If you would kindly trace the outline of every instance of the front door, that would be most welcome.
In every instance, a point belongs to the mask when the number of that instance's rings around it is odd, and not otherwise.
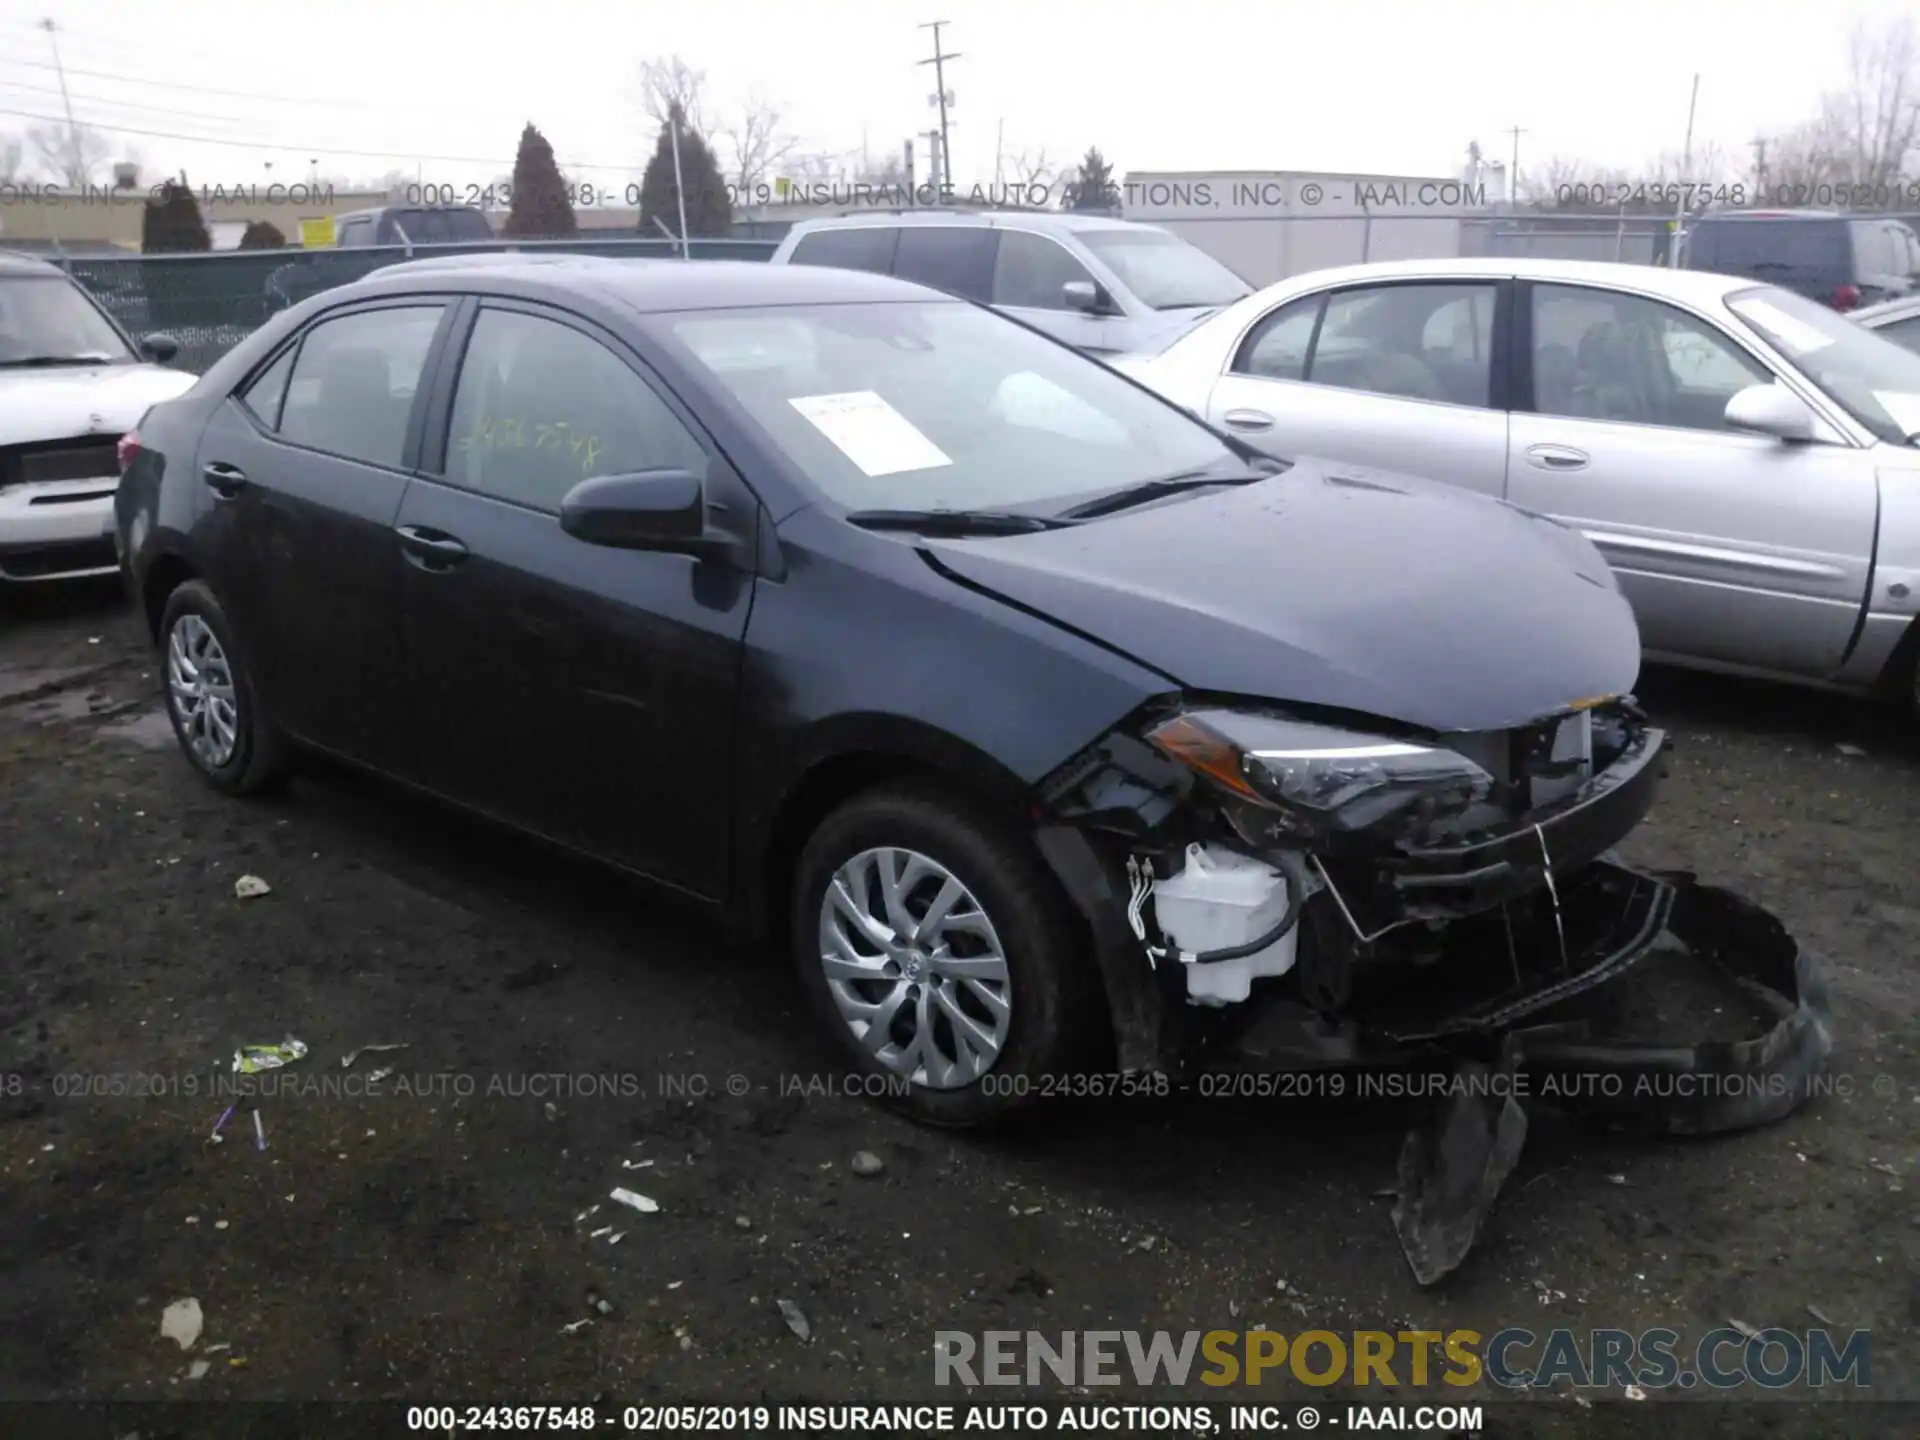
[[[1535,284],[1523,287],[1521,325],[1527,367],[1512,425],[1509,498],[1583,529],[1607,557],[1638,617],[1645,649],[1655,654],[1817,677],[1836,670],[1854,635],[1870,576],[1877,511],[1877,479],[1868,453],[1839,443],[1788,443],[1727,428],[1726,402],[1741,389],[1773,380],[1769,368],[1724,331],[1699,316],[1650,298],[1597,288]]]
[[[1206,413],[1209,421],[1282,458],[1315,457],[1425,476],[1499,498],[1505,490],[1508,442],[1499,282],[1447,280],[1360,286],[1300,297],[1281,305],[1254,325],[1212,390]]]
[[[1122,315],[1095,315],[1067,303],[1065,285],[1076,282],[1098,285],[1092,273],[1067,247],[1049,236],[1012,229],[1000,229],[994,263],[991,298],[994,306],[1074,347],[1092,353],[1117,353],[1125,349],[1129,321]]]
[[[400,666],[399,591],[401,568],[390,531],[409,481],[424,372],[449,308],[441,302],[413,299],[347,310],[321,319],[216,410],[201,438],[196,464],[206,488],[212,528],[227,537],[207,548],[220,565],[208,578],[220,596],[276,719],[297,737],[384,769],[396,761],[394,687]]]
[[[654,469],[681,469],[738,486],[685,415],[607,336],[560,313],[501,303],[478,308],[454,387],[444,443],[430,452],[397,517],[397,545],[406,556],[403,611],[416,723],[412,771],[430,787],[461,802],[704,895],[719,894],[725,877],[734,703],[754,579],[720,560],[592,546],[562,532],[557,517],[563,497],[586,477]]]

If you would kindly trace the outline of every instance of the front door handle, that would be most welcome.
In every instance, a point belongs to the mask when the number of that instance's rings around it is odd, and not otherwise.
[[[1265,412],[1249,409],[1235,409],[1225,412],[1222,418],[1225,424],[1232,429],[1245,432],[1258,432],[1271,429],[1275,422],[1273,417]]]
[[[233,499],[238,497],[249,483],[245,473],[234,466],[221,462],[213,462],[203,466],[203,480],[219,499]]]
[[[1525,455],[1528,463],[1535,468],[1553,471],[1573,471],[1584,469],[1591,461],[1588,453],[1572,447],[1553,444],[1537,444],[1527,448]]]
[[[443,572],[463,562],[470,555],[467,547],[458,539],[427,527],[399,526],[396,530],[402,549],[410,563],[429,572]]]

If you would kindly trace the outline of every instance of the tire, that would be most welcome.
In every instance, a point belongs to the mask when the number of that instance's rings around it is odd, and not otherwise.
[[[963,1127],[997,1123],[1032,1101],[1085,1050],[1104,1018],[1082,936],[1036,850],[1022,835],[964,802],[930,786],[880,788],[852,799],[822,822],[804,847],[796,868],[790,911],[791,943],[803,986],[820,1021],[861,1074],[889,1083],[866,1082],[863,1090],[930,1124]],[[925,1061],[886,1062],[858,1035],[836,996],[872,1001],[905,989],[889,1037],[918,1029],[922,1017],[933,1018],[936,1061],[956,1059],[958,1032],[936,999],[938,986],[984,1029],[994,1016],[977,987],[932,959],[893,960],[891,976],[836,990],[827,973],[828,934],[823,912],[831,884],[843,868],[868,855],[876,878],[887,850],[914,852],[963,886],[974,905],[961,901],[952,911],[965,925],[927,948],[964,961],[986,948],[980,930],[989,928],[1004,962],[1004,983],[981,982],[1008,1002],[1004,1030],[997,1053],[963,1084],[964,1067],[939,1078]],[[908,911],[920,918],[945,879],[933,873],[907,891]],[[865,952],[884,953],[873,937],[842,920],[841,928]],[[890,1038],[878,1048],[897,1056],[912,1049]],[[916,985],[904,966],[915,966],[927,983]],[[977,1043],[969,1048],[977,1058],[986,1053]],[[971,917],[976,906],[987,926]]]
[[[262,793],[284,779],[288,771],[288,748],[259,702],[253,678],[233,638],[232,629],[214,593],[203,581],[193,580],[181,584],[167,597],[160,624],[162,681],[167,712],[183,754],[199,774],[216,789],[232,796]],[[177,686],[176,638],[186,648],[197,672],[209,682],[225,673],[231,705],[216,712],[231,718],[232,740],[230,747],[219,744],[218,727],[208,728],[203,718],[215,707],[204,693],[197,710]],[[196,744],[196,737],[214,736],[214,754]],[[218,653],[205,647],[208,635]]]

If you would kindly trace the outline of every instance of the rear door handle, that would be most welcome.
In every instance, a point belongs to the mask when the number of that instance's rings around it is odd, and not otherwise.
[[[236,499],[249,483],[245,473],[234,466],[220,462],[212,462],[203,467],[203,480],[219,499]]]
[[[1572,447],[1552,444],[1538,444],[1528,447],[1525,453],[1527,463],[1535,468],[1554,471],[1573,471],[1585,468],[1591,461],[1588,453]]]
[[[1248,409],[1234,409],[1224,413],[1222,419],[1227,426],[1238,431],[1257,432],[1270,429],[1275,422],[1272,416],[1264,412]]]
[[[466,560],[470,553],[465,545],[456,538],[426,527],[400,525],[396,530],[402,549],[409,561],[419,568],[432,572],[441,572],[450,569]]]

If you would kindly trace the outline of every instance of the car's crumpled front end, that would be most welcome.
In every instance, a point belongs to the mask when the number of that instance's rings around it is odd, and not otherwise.
[[[1449,1066],[1441,1105],[1405,1142],[1395,1222],[1415,1276],[1427,1284],[1459,1265],[1522,1146],[1529,1106],[1543,1103],[1669,1134],[1746,1128],[1788,1114],[1810,1094],[1830,1050],[1830,1017],[1818,965],[1769,914],[1687,875],[1640,873],[1609,854],[1650,808],[1667,740],[1626,697],[1601,697],[1499,732],[1435,734],[1357,717],[1189,695],[1154,704],[1052,774],[1037,793],[1038,842],[1091,922],[1124,1068],[1272,1070],[1317,1066]]]

